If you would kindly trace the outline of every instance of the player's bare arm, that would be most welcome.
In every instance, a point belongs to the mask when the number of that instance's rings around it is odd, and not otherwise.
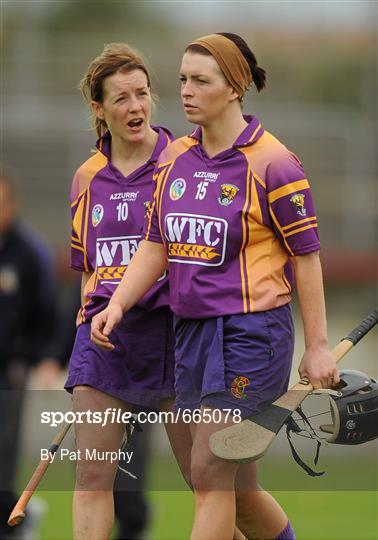
[[[168,263],[165,249],[163,244],[145,240],[144,239],[133,257],[120,283],[116,289],[106,309],[99,313],[92,319],[91,332],[91,340],[99,346],[105,349],[111,350],[114,348],[109,339],[109,335],[122,318],[124,313],[134,306],[164,272]]]
[[[295,276],[298,295],[304,328],[305,350],[299,368],[300,377],[307,377],[315,388],[329,388],[339,381],[338,370],[329,350],[327,334],[326,316],[324,295],[322,273],[319,252],[315,252],[294,257]]]

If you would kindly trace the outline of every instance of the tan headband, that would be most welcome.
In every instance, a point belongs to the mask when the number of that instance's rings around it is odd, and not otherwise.
[[[245,92],[250,86],[252,79],[250,68],[242,53],[234,42],[224,36],[217,34],[213,34],[199,38],[188,45],[200,45],[210,52],[217,62],[226,79],[238,94],[241,99]]]

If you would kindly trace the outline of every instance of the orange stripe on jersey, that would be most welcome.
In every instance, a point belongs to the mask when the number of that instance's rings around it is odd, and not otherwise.
[[[318,217],[314,216],[313,217],[305,218],[301,220],[297,221],[283,227],[282,226],[282,231],[285,231],[299,225],[312,221],[316,221]]]
[[[95,291],[97,287],[98,280],[98,276],[96,272],[93,272],[86,284],[83,293],[83,299],[84,301],[81,310],[81,314],[82,322],[86,322],[86,317],[85,310],[87,306],[91,301],[91,300],[88,296],[90,293]]]
[[[164,163],[158,165],[158,171],[155,175],[154,173],[154,179],[158,179],[160,172],[162,172],[162,169],[170,165],[174,160],[170,160]]]
[[[80,244],[80,240],[78,236],[76,235],[76,231],[72,229],[72,234],[71,239],[72,241]]]
[[[260,123],[255,130],[250,138],[248,142],[252,141],[254,138],[256,134],[259,130],[260,128],[261,130],[261,123]]]
[[[285,239],[285,235],[271,207],[270,208],[270,214],[277,228],[280,232],[282,236],[286,247],[289,253],[293,256],[294,256],[294,254],[289,245],[286,241]]]
[[[74,243],[81,245],[80,239],[76,236],[73,234],[71,237],[71,241]],[[75,231],[71,231],[74,233],[75,233]]]
[[[162,188],[162,183],[164,178],[168,172],[169,168],[164,169],[164,166],[159,166],[158,171],[154,176],[154,181],[156,181],[156,185],[153,202],[152,203],[151,209],[148,216],[148,224],[145,239],[148,240],[152,224],[153,215],[155,207],[159,207],[159,199],[161,194]],[[174,161],[170,161],[164,165],[173,165]]]
[[[164,134],[166,137],[169,143],[171,143],[174,139],[171,138],[165,130],[163,130]]]
[[[293,235],[305,230],[312,228],[316,228],[319,226],[316,224],[312,224],[305,226],[295,230],[289,232],[285,234],[284,233],[285,238],[286,238]]]
[[[265,190],[266,188],[266,184],[257,174],[253,169],[252,172],[254,177]]]
[[[154,196],[154,199],[152,203],[151,209],[148,216],[148,224],[146,233],[145,238],[147,240],[149,240],[149,236],[152,224],[152,219],[156,204],[156,199]]]
[[[159,227],[162,240],[163,238],[164,240],[164,234],[160,219],[161,213],[162,202],[164,189],[170,173],[173,167],[174,163],[174,161],[173,161],[170,166],[166,169],[165,174],[162,175],[161,183],[160,185],[160,189],[157,194],[158,214]]]
[[[192,138],[186,136],[181,138],[177,139],[167,146],[162,152],[159,159],[161,159],[161,163],[159,163],[159,168],[166,166],[176,159],[181,155],[187,151],[193,146],[198,144],[198,141]]]
[[[274,190],[268,194],[268,199],[269,203],[272,203],[278,199],[285,196],[295,192],[299,190],[309,189],[309,184],[307,179],[302,179],[283,186]]]
[[[72,222],[72,226],[80,242],[82,242],[82,238],[83,220],[85,204],[85,198],[82,198],[79,203]]]
[[[74,177],[72,187],[73,201],[71,207],[75,205],[86,190],[97,173],[107,165],[108,161],[105,155],[100,152],[98,152],[86,161],[77,171]]]
[[[71,247],[78,250],[79,251],[83,252],[84,254],[84,248],[81,246],[77,244],[74,244],[72,241],[71,243]]]
[[[85,271],[89,271],[89,267],[88,262],[86,245],[87,243],[88,221],[89,210],[90,202],[90,192],[89,190],[87,191],[86,204],[85,218],[84,225],[83,237],[84,257],[84,265]]]
[[[247,226],[246,222],[247,220],[248,208],[250,204],[251,190],[251,173],[249,164],[247,168],[246,181],[246,192],[245,203],[242,212],[242,243],[239,256],[239,260],[241,277],[242,292],[243,304],[243,312],[246,313],[248,312],[247,294],[247,282],[248,276],[246,276],[244,268],[244,264],[246,263],[245,256],[245,250],[247,246],[248,242],[247,231]]]
[[[152,224],[152,218],[155,206],[156,206],[156,201],[154,196],[154,199],[152,203],[151,208],[148,215],[148,224],[146,233],[145,238],[147,241],[149,236]]]
[[[248,213],[249,244],[254,243],[257,241],[255,240],[261,226],[262,220],[262,215],[256,187],[256,181],[252,173],[250,182],[251,188],[251,202]],[[255,245],[246,251],[246,260],[247,278],[249,297],[249,311],[254,311],[254,289],[256,285],[255,269],[256,270],[255,262],[257,251],[255,251],[257,245]]]

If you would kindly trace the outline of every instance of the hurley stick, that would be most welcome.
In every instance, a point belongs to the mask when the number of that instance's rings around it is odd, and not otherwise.
[[[20,497],[11,513],[7,523],[12,527],[22,522],[25,517],[25,509],[30,499],[37,488],[51,461],[51,457],[49,459],[41,460],[34,472],[25,489]],[[62,441],[70,428],[71,424],[70,423],[66,423],[55,437],[49,449],[49,456],[52,456],[56,453]]]
[[[211,451],[217,456],[231,462],[243,463],[255,460],[263,456],[281,428],[289,417],[298,407],[308,394],[312,392],[313,387],[307,378],[303,378],[278,399],[264,410],[236,424],[213,433],[210,437],[209,444]],[[340,361],[348,351],[362,339],[378,322],[378,309],[376,309],[367,317],[343,339],[331,352],[332,356],[336,362]]]

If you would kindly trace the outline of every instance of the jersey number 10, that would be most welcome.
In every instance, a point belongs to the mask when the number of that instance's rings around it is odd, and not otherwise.
[[[126,221],[128,216],[128,203],[126,202],[121,202],[123,203],[119,203],[116,208],[118,212],[118,215],[117,220],[120,221]]]

